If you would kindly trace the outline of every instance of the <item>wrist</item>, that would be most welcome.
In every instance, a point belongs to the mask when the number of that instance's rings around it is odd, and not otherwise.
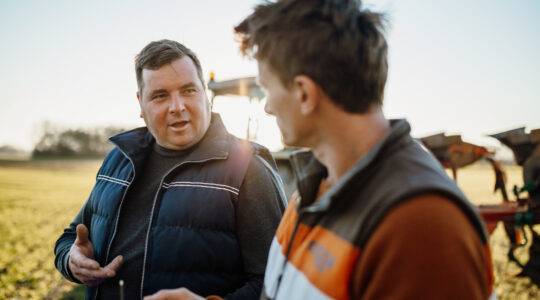
[[[66,270],[66,274],[69,280],[77,283],[82,284],[82,282],[75,276],[73,274],[71,270],[70,263],[70,252],[65,256],[64,261],[64,269]]]

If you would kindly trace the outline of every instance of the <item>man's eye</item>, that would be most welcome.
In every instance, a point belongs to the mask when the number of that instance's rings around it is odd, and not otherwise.
[[[153,100],[157,100],[164,99],[166,96],[166,94],[157,94],[153,96],[152,99]]]
[[[197,92],[197,90],[193,88],[188,89],[184,90],[184,93],[189,94],[193,94]]]

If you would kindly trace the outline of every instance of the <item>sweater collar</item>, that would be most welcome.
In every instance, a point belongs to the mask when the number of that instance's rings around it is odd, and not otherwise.
[[[410,124],[404,119],[398,119],[394,120],[390,120],[391,129],[385,136],[374,145],[370,151],[341,178],[325,193],[319,201],[313,203],[317,194],[319,184],[323,178],[327,176],[327,168],[317,160],[311,151],[302,150],[296,152],[291,155],[291,162],[297,179],[298,191],[301,197],[300,206],[309,212],[314,212],[327,210],[331,206],[333,199],[337,198],[338,194],[357,176],[365,171],[367,167],[374,163],[380,156],[384,155],[400,146],[402,141],[407,141],[410,133]]]

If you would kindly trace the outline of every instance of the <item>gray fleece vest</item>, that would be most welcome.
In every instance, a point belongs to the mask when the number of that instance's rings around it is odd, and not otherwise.
[[[318,225],[330,230],[356,246],[362,249],[371,235],[385,215],[395,207],[413,197],[424,194],[438,194],[452,200],[466,215],[485,244],[487,239],[483,224],[474,207],[453,181],[446,174],[442,167],[431,154],[409,135],[410,127],[406,120],[392,120],[391,131],[360,161],[323,196],[320,200],[313,204],[320,180],[326,176],[326,170],[315,158],[311,152],[303,151],[295,153],[291,158],[298,179],[298,189],[301,200],[298,209],[300,214],[299,221],[311,227]]]

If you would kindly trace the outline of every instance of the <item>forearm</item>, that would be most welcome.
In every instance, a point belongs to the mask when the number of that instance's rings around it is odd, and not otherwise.
[[[86,202],[77,215],[67,228],[65,228],[63,233],[56,242],[54,250],[55,256],[55,266],[64,277],[69,280],[73,282],[80,283],[70,272],[68,263],[69,259],[70,250],[77,236],[76,232],[76,228],[78,224],[82,224],[84,220],[84,215],[86,206]]]
[[[64,232],[56,242],[54,251],[55,253],[55,266],[64,277],[68,280],[73,282],[80,283],[70,272],[68,263],[71,246],[72,246],[76,237],[75,228],[70,227],[66,228]]]

